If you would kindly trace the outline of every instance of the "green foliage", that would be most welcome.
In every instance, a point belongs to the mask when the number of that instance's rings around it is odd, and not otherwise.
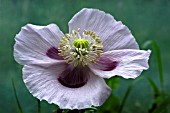
[[[159,103],[161,102],[163,94],[162,93],[156,85],[152,79],[148,77],[147,79],[150,84],[151,88],[152,88],[153,92],[154,101],[150,107],[149,106],[148,112],[151,113],[156,109],[157,109]]]
[[[113,94],[118,87],[120,82],[120,77],[116,76],[109,79],[106,79],[106,82],[108,86],[112,89],[112,92]]]
[[[148,77],[148,82],[149,82],[152,89],[153,89],[153,93],[154,101],[150,107],[149,106],[148,112],[151,113],[167,113],[168,111],[167,112],[167,107],[170,103],[170,96],[166,98],[166,96],[163,90],[164,89],[163,86],[163,81],[164,83],[163,76],[163,70],[162,66],[161,55],[160,50],[157,43],[153,40],[148,40],[150,41],[145,42],[143,46],[143,48],[147,48],[150,45],[152,45],[156,58],[158,69],[159,71],[159,75],[161,86],[162,91],[160,90],[159,89],[152,79]]]
[[[23,113],[19,100],[17,94],[14,81],[12,80],[13,91],[14,93],[17,104],[19,112],[22,113]]]
[[[107,100],[102,106],[98,108],[98,113],[118,113],[118,112],[120,105],[120,101],[119,97],[114,95],[115,94],[111,94],[109,98]]]
[[[159,105],[158,105],[156,109],[155,109],[150,113],[168,113],[167,108],[170,104],[170,96],[166,97],[168,98],[163,99]]]
[[[150,85],[153,90],[155,96],[160,94],[161,92],[160,93],[159,89],[154,82],[149,76],[147,79],[150,84]]]
[[[122,111],[124,107],[128,97],[129,97],[131,91],[133,87],[136,83],[137,82],[142,79],[140,78],[138,79],[137,79],[133,82],[132,82],[131,86],[130,84],[126,91],[120,106],[119,109],[118,113],[122,113]]]
[[[157,64],[159,72],[159,76],[162,89],[163,91],[163,81],[164,83],[163,76],[163,70],[162,66],[161,55],[160,50],[157,44],[154,40],[148,40],[150,41],[146,41],[143,45],[143,48],[148,48],[149,45],[152,45],[153,47],[154,52],[156,57]]]

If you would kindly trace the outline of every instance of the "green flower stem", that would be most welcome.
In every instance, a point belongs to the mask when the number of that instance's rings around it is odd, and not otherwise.
[[[38,113],[41,113],[41,106],[40,101],[41,100],[37,99],[38,105]]]

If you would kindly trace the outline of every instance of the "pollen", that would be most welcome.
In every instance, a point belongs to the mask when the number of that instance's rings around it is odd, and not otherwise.
[[[61,40],[59,46],[59,55],[63,57],[65,59],[66,63],[70,64],[73,63],[75,67],[78,66],[84,66],[89,64],[87,63],[95,63],[95,62],[99,56],[101,56],[103,52],[102,47],[103,49],[103,46],[101,42],[100,37],[96,35],[96,33],[89,31],[83,30],[85,31],[81,34],[79,33],[80,29],[76,30],[78,31],[74,30],[73,30],[71,34],[66,34]]]

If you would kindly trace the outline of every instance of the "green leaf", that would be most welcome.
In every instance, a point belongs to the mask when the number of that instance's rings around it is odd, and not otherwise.
[[[15,97],[18,107],[20,113],[23,113],[19,100],[17,95],[15,85],[13,79],[12,80],[12,84]]]
[[[97,110],[97,108],[95,107],[91,107],[84,110],[86,111],[82,112],[80,113],[98,113]]]
[[[170,104],[170,96],[166,98],[159,104],[159,106],[151,113],[161,113],[165,111],[166,109]]]
[[[122,113],[122,111],[127,100],[127,98],[128,98],[131,91],[133,87],[136,83],[137,82],[142,79],[144,78],[142,77],[139,78],[132,82],[131,86],[130,84],[126,91],[120,106],[119,111],[118,113]]]
[[[107,85],[112,89],[112,93],[114,93],[114,91],[118,88],[120,80],[120,77],[116,76],[109,79],[106,79]]]
[[[163,76],[163,71],[161,57],[160,50],[157,44],[154,40],[150,40],[146,42],[145,42],[142,47],[145,49],[148,48],[149,45],[152,45],[153,47],[154,52],[156,57],[158,69],[159,71],[159,75],[162,91],[163,89],[163,81],[164,83]]]
[[[163,98],[161,97],[163,96],[161,92],[160,92],[158,88],[152,79],[148,77],[147,79],[149,82],[152,89],[154,93],[154,101],[150,107],[149,106],[148,112],[150,113],[154,112],[152,111],[157,108],[159,103],[161,102]]]
[[[146,79],[148,80],[150,85],[153,90],[155,95],[160,94],[159,88],[157,87],[153,80],[149,77]]]
[[[116,96],[112,94],[111,96],[110,94],[110,96],[103,105],[98,108],[98,113],[118,113],[118,112],[120,105],[120,101],[119,97]]]

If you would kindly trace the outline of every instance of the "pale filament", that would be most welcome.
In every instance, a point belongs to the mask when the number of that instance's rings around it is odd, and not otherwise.
[[[103,49],[102,51],[103,46],[99,37],[93,32],[84,30],[84,31],[81,36],[79,32],[80,29],[76,30],[72,30],[72,32],[71,34],[67,34],[61,39],[59,47],[59,55],[63,57],[68,64],[74,63],[74,66],[84,66],[88,64],[89,63],[94,63],[97,59],[98,57],[102,55],[103,51]]]

